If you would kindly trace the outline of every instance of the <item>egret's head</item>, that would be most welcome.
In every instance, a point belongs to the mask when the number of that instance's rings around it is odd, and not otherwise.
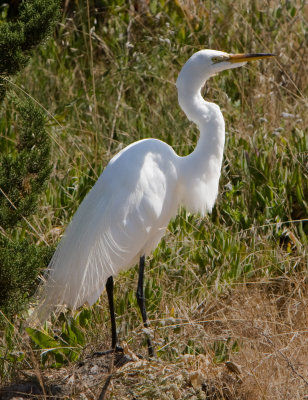
[[[254,54],[231,54],[220,51],[207,49],[199,51],[192,55],[182,68],[177,81],[177,87],[179,88],[184,86],[187,88],[191,86],[196,86],[194,89],[198,88],[210,77],[221,71],[238,67],[245,65],[249,61],[272,57],[275,55],[264,53]]]

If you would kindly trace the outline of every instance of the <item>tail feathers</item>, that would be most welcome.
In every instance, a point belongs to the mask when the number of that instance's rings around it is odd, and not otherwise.
[[[52,311],[57,312],[66,306],[72,310],[77,309],[86,303],[91,306],[95,303],[104,289],[107,279],[132,266],[136,263],[140,249],[139,243],[147,241],[141,222],[137,220],[134,231],[139,233],[139,238],[132,237],[123,226],[123,221],[125,216],[118,206],[116,198],[110,196],[106,202],[102,193],[105,191],[100,189],[100,182],[98,181],[78,209],[73,219],[69,225],[54,254],[50,263],[48,273],[46,277],[38,291],[38,305],[33,314],[32,320],[44,322]]]
[[[42,283],[40,284],[35,297],[37,298],[38,303],[33,310],[33,311],[27,321],[28,326],[35,327],[41,326],[50,317],[51,313],[60,314],[60,312],[65,310],[67,305],[62,301],[61,294],[65,292],[65,286],[61,290],[54,285],[49,282],[48,278],[46,279],[42,276]]]
[[[47,320],[51,312],[59,313],[65,306],[74,311],[86,303],[90,306],[94,304],[104,290],[107,279],[112,275],[116,275],[119,271],[119,266],[127,263],[127,250],[123,249],[115,248],[116,244],[112,234],[109,232],[102,235],[95,241],[91,243],[89,240],[80,245],[78,242],[74,244],[71,239],[69,229],[68,236],[64,236],[55,253],[50,263],[48,273],[37,291],[38,305],[35,309],[31,318],[31,323],[36,324],[40,324]]]

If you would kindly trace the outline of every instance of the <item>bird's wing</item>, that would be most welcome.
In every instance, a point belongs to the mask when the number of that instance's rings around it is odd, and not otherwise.
[[[60,304],[67,304],[71,309],[75,309],[87,302],[90,306],[96,301],[103,290],[108,277],[130,267],[135,264],[140,256],[152,250],[157,244],[164,232],[167,224],[172,215],[166,211],[170,209],[170,205],[176,209],[170,196],[166,191],[173,191],[174,173],[173,163],[166,165],[166,160],[156,154],[147,152],[141,157],[136,157],[131,161],[132,155],[127,159],[123,157],[117,157],[116,161],[109,164],[90,192],[82,202],[67,229],[49,265],[50,272],[44,287],[44,299],[38,312],[40,320],[44,320],[54,306]]]

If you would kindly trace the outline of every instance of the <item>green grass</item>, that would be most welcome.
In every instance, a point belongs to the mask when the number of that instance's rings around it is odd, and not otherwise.
[[[178,353],[202,353],[208,351],[197,341],[188,341],[183,335],[183,324],[189,322],[193,310],[210,295],[219,296],[240,282],[254,282],[261,278],[306,273],[308,221],[307,124],[306,100],[308,55],[305,46],[305,27],[303,2],[273,2],[270,9],[267,2],[233,2],[228,0],[197,2],[150,1],[145,14],[139,15],[136,9],[130,11],[125,1],[113,0],[97,11],[91,8],[91,16],[88,20],[86,6],[77,1],[74,14],[69,9],[55,36],[35,54],[26,70],[19,75],[12,88],[19,98],[26,93],[48,111],[48,129],[53,142],[53,171],[48,188],[41,198],[39,214],[30,221],[36,231],[25,225],[10,234],[15,237],[25,236],[42,246],[38,231],[49,245],[55,244],[83,198],[113,155],[123,147],[141,138],[154,137],[167,141],[181,156],[192,152],[198,137],[198,129],[189,123],[177,103],[175,81],[181,66],[192,53],[203,48],[214,48],[232,52],[269,51],[277,54],[277,60],[268,60],[237,70],[225,72],[209,81],[204,91],[206,98],[219,104],[224,114],[227,134],[219,197],[213,213],[205,218],[182,211],[170,223],[167,234],[149,260],[146,271],[146,292],[149,314],[161,358],[172,361]],[[101,302],[72,320],[62,317],[47,328],[45,334],[34,332],[32,347],[39,356],[41,347],[46,349],[49,334],[51,347],[56,349],[42,355],[42,364],[58,366],[74,361],[87,343],[109,346],[109,321],[104,294]],[[143,338],[134,292],[137,281],[137,271],[135,267],[119,277],[116,283],[116,307],[121,338],[137,349]],[[3,381],[13,377],[17,370],[33,366],[28,346],[21,346],[21,334],[24,323],[23,316],[18,316],[13,325],[8,322],[0,342],[0,376]],[[213,356],[217,362],[224,360],[241,344],[230,338],[228,343],[214,342]],[[1,125],[7,113],[9,120],[13,119],[14,112],[9,98],[1,114]],[[1,149],[8,147],[10,138],[1,137]],[[176,321],[170,328],[161,328],[162,321]]]

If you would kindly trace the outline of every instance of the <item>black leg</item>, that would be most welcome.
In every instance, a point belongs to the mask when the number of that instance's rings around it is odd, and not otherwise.
[[[110,314],[111,321],[112,341],[112,349],[115,349],[117,344],[117,338],[116,325],[114,309],[113,290],[114,285],[113,282],[113,278],[114,277],[110,276],[107,281],[106,284],[106,289],[108,298]]]
[[[149,326],[147,318],[145,302],[144,289],[144,272],[145,260],[145,256],[141,256],[140,259],[139,270],[139,274],[137,290],[136,294],[137,300],[142,316],[143,323],[146,328]],[[154,355],[154,349],[150,338],[148,336],[147,340],[149,357],[153,357]]]

